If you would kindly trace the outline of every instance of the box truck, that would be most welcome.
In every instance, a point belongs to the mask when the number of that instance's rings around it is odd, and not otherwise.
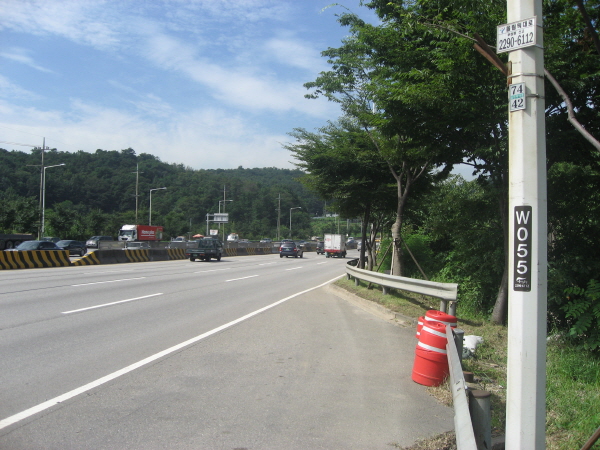
[[[119,232],[117,241],[158,241],[162,240],[163,226],[129,225],[123,225]]]
[[[324,252],[327,257],[346,257],[346,244],[345,240],[341,234],[324,234]]]

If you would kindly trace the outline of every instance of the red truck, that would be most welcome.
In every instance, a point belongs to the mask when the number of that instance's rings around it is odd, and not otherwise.
[[[130,225],[123,225],[119,233],[117,240],[120,241],[158,241],[162,240],[162,234],[164,230],[162,226]]]

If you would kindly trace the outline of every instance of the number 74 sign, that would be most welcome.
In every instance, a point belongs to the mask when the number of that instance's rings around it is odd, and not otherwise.
[[[526,87],[524,82],[509,85],[509,100],[510,112],[526,109]]]

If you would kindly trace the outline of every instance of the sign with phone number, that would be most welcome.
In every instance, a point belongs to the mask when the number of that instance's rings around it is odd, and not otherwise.
[[[498,26],[497,29],[497,53],[507,52],[536,45],[536,17],[525,19],[520,21]]]

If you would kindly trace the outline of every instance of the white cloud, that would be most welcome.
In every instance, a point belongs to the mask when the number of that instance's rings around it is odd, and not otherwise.
[[[120,22],[119,15],[111,16],[112,8],[104,8],[111,3],[105,1],[91,0],[63,0],[59,1],[37,0],[4,0],[0,5],[0,14],[3,20],[0,24],[1,28],[10,28],[16,31],[27,30],[28,33],[37,34],[49,34],[61,36],[70,40],[99,48],[105,48],[114,47],[119,41],[117,33],[112,24]]]
[[[23,64],[28,66],[36,70],[47,73],[55,73],[51,70],[43,67],[39,65],[28,55],[28,51],[24,49],[17,48],[13,48],[8,51],[2,52],[0,53],[0,57],[1,57]]]
[[[269,55],[271,59],[279,63],[302,69],[308,71],[314,71],[315,69],[327,67],[324,60],[320,55],[321,49],[316,49],[312,46],[301,40],[283,36],[270,39],[265,43],[264,48]]]
[[[22,88],[12,82],[4,76],[0,75],[0,97],[6,98],[19,99],[31,101],[40,98],[37,94]]]

